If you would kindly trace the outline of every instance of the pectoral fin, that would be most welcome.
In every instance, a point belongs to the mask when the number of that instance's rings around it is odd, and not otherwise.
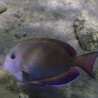
[[[29,73],[23,70],[22,71],[23,79],[24,81],[28,81],[29,77]]]

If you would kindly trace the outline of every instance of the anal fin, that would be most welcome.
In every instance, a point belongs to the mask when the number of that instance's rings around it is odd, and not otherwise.
[[[66,84],[72,81],[79,76],[79,71],[78,73],[77,69],[72,67],[73,68],[71,68],[66,72],[58,76],[50,78],[40,80],[37,82],[37,86],[39,84],[40,85],[47,86],[51,85],[49,86],[56,85],[61,85]],[[33,81],[31,83],[35,84],[33,82]]]

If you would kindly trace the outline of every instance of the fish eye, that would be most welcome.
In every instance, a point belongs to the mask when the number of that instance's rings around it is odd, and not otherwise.
[[[15,53],[14,55],[13,53],[11,56],[11,59],[15,59],[16,57]]]

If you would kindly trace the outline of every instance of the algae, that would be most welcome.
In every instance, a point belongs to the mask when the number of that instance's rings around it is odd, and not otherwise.
[[[19,93],[20,92],[20,88],[18,86],[16,82],[17,82],[15,78],[12,76],[8,74],[4,74],[2,78],[0,78],[0,86],[10,91],[15,93]]]

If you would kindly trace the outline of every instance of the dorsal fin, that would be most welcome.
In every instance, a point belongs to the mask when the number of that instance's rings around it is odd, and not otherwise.
[[[22,41],[25,42],[38,41],[46,41],[56,43],[62,46],[63,47],[68,51],[71,56],[76,56],[77,54],[74,48],[65,42],[55,39],[49,38],[35,38],[33,39]]]

